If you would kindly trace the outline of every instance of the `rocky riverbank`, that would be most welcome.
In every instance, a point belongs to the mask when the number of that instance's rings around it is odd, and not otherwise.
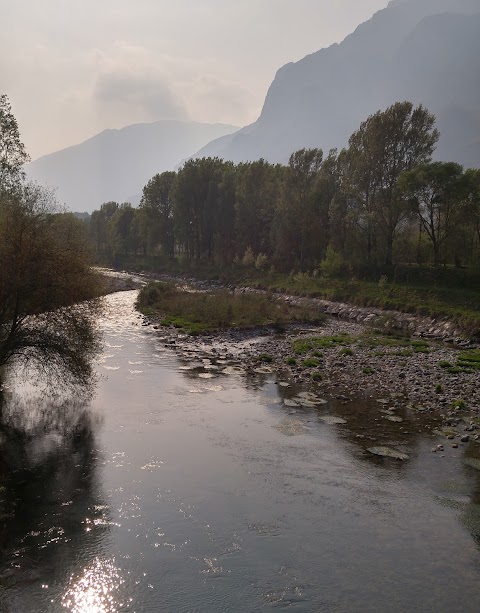
[[[332,398],[345,404],[374,399],[378,419],[391,421],[403,429],[402,422],[409,420],[429,423],[428,427],[439,433],[453,446],[473,440],[480,440],[480,390],[478,385],[480,370],[468,371],[456,366],[463,351],[434,341],[379,335],[365,324],[329,317],[320,328],[296,327],[281,335],[272,330],[231,331],[198,337],[190,337],[173,328],[166,328],[143,317],[143,325],[153,325],[166,346],[176,352],[185,362],[184,368],[196,372],[199,378],[212,378],[230,374],[242,374],[246,376],[275,375],[278,384],[285,388],[308,390],[315,395]],[[302,406],[304,402],[294,398],[287,399],[291,407]]]
[[[360,323],[373,327],[380,327],[387,330],[405,333],[414,336],[436,340],[455,346],[466,347],[474,343],[480,342],[480,339],[471,339],[453,322],[446,318],[433,318],[392,310],[386,310],[375,307],[359,307],[340,302],[330,301],[318,298],[310,298],[277,293],[278,297],[294,304],[317,307],[320,312],[348,321]],[[227,285],[217,282],[200,280],[192,277],[182,278],[160,273],[150,273],[142,272],[134,276],[138,279],[165,281],[172,281],[193,287],[199,290],[208,291],[216,289],[227,289],[233,292],[242,293],[248,292],[267,293],[262,290],[232,285]]]
[[[469,352],[475,352],[478,345],[466,338],[448,321],[437,321],[403,313],[358,307],[316,299],[280,295],[281,299],[300,305],[316,306],[329,317],[320,328],[294,326],[281,335],[269,329],[245,330],[230,330],[222,333],[191,337],[172,327],[162,327],[159,322],[143,318],[143,325],[154,325],[165,345],[185,360],[185,369],[194,367],[203,378],[241,372],[246,375],[275,374],[278,382],[286,389],[300,387],[347,404],[360,400],[376,398],[379,417],[400,424],[406,419],[433,422],[436,433],[441,433],[452,446],[471,440],[480,440],[480,369],[476,361],[470,369],[460,359]],[[190,279],[181,282],[207,292],[219,288],[219,284]],[[139,275],[137,279],[177,280],[165,275]],[[259,291],[243,288],[229,287],[232,292]]]

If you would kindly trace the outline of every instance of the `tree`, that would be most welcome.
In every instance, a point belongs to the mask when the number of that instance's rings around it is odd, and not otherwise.
[[[140,206],[145,215],[146,222],[147,240],[149,246],[152,250],[160,243],[163,253],[170,258],[174,258],[175,242],[173,212],[173,189],[176,178],[176,172],[171,171],[156,175],[143,187],[143,194]]]
[[[109,255],[112,255],[113,251],[113,246],[111,240],[110,223],[119,208],[118,202],[110,201],[102,204],[100,209],[93,212],[91,216],[89,225],[90,229],[90,235],[96,246],[98,255],[103,251]]]
[[[377,227],[381,232],[384,245],[384,263],[390,266],[393,260],[393,243],[398,226],[409,214],[408,204],[397,184],[399,178],[402,173],[429,162],[440,134],[435,128],[435,117],[421,105],[415,108],[411,102],[398,102],[384,111],[380,111],[369,117],[351,137],[349,143],[349,154],[351,165],[351,175],[350,179],[351,191],[356,194],[367,216],[367,232],[369,257],[372,249],[372,232]]]
[[[20,138],[18,127],[6,95],[0,97],[0,369],[0,378],[7,365],[35,363],[40,371],[62,375],[58,382],[87,383],[92,375],[91,359],[99,347],[99,333],[94,322],[99,310],[99,303],[96,299],[101,291],[98,276],[93,270],[89,242],[85,225],[72,214],[64,214],[58,211],[49,192],[35,185],[25,183],[23,167],[28,158]]]
[[[480,244],[480,169],[468,169],[465,173],[465,182],[466,200],[468,213],[473,221],[473,225],[477,236],[478,243]]]
[[[441,260],[442,250],[462,219],[462,191],[464,187],[463,174],[463,168],[457,163],[434,162],[429,164],[424,164],[402,175],[399,181],[399,189],[414,201],[415,211],[432,244],[434,265],[438,266]]]
[[[12,112],[10,104],[7,95],[0,95],[0,190],[11,190],[18,186],[24,176],[23,166],[30,160],[21,141],[19,131],[18,124]]]
[[[220,204],[220,189],[226,164],[218,158],[201,158],[203,159],[188,160],[178,173],[174,189],[174,215],[179,241],[184,248],[189,259],[212,258],[215,252],[215,242],[218,236],[218,208]]]
[[[312,238],[312,230],[318,219],[316,208],[318,179],[323,160],[323,151],[319,149],[302,149],[292,154],[287,169],[285,170],[281,201],[278,211],[280,217],[277,224],[278,247],[279,255],[288,254],[287,258],[294,257],[301,267],[305,260],[312,259],[312,252],[311,247],[318,242],[318,235],[315,230]]]
[[[262,159],[254,162],[239,164],[236,171],[235,206],[234,216],[236,245],[238,254],[243,254],[250,245],[255,253],[271,253],[271,228],[279,193],[280,182],[279,177],[284,168],[278,166],[274,166]]]
[[[13,363],[34,363],[40,371],[61,374],[62,381],[86,383],[92,374],[91,359],[99,347],[99,334],[94,323],[100,305],[95,299],[99,294],[98,276],[92,271],[88,238],[84,225],[71,214],[58,213],[52,204],[50,195],[37,186],[27,185],[17,189],[15,194],[3,194],[0,198],[0,324],[0,367]]]

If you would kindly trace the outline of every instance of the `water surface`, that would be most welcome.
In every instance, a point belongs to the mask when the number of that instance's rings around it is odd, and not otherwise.
[[[109,296],[105,321],[105,348],[98,365],[101,378],[93,400],[66,403],[58,431],[33,439],[1,440],[0,489],[2,528],[0,534],[0,611],[7,613],[72,611],[76,613],[151,612],[249,612],[283,609],[302,612],[429,611],[478,611],[480,607],[480,473],[462,462],[466,449],[447,449],[444,455],[430,453],[436,440],[408,421],[396,424],[380,418],[377,401],[344,404],[338,400],[319,407],[291,408],[281,402],[299,391],[278,385],[273,374],[244,374],[228,368],[229,360],[195,356],[195,361],[180,359],[155,330],[143,326],[133,307],[135,291]],[[410,456],[406,462],[375,457],[365,450],[373,443],[396,445]],[[38,397],[31,407],[37,418],[46,399]]]

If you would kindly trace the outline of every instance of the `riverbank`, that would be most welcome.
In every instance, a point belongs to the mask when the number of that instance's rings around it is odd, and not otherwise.
[[[403,325],[414,327],[417,320],[420,325],[419,332],[432,334],[444,338],[459,337],[480,339],[480,270],[442,267],[399,266],[390,271],[359,277],[328,277],[304,273],[282,273],[273,269],[268,271],[236,265],[228,267],[220,267],[207,262],[182,262],[166,260],[160,256],[144,257],[124,256],[117,261],[117,267],[147,275],[153,278],[182,278],[189,283],[202,282],[224,286],[264,290],[288,296],[303,297],[323,301],[327,307],[339,311],[347,308],[364,309],[380,316],[392,316]]]
[[[367,323],[339,317],[327,317],[320,327],[294,325],[281,335],[274,328],[236,329],[193,337],[172,326],[162,326],[163,317],[144,317],[143,325],[151,325],[158,330],[159,340],[185,360],[185,368],[198,368],[198,377],[219,376],[242,372],[246,376],[275,375],[280,386],[293,389],[298,386],[307,386],[314,395],[332,397],[350,404],[357,398],[376,398],[378,410],[375,419],[397,423],[400,431],[404,421],[410,418],[424,422],[427,415],[434,421],[434,429],[442,434],[451,446],[478,439],[480,399],[478,380],[480,372],[480,351],[473,345],[453,347],[429,338],[390,334],[372,327],[371,321]],[[301,409],[309,399],[286,398],[293,410]]]

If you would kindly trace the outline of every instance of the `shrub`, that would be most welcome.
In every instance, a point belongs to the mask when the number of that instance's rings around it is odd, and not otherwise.
[[[336,251],[330,244],[327,248],[325,257],[319,265],[322,275],[328,278],[332,277],[338,274],[342,271],[343,265],[344,263],[342,255]]]
[[[255,260],[255,268],[260,271],[264,271],[266,269],[268,262],[268,258],[266,254],[262,253],[258,254]]]
[[[253,267],[255,264],[255,256],[251,247],[249,245],[246,250],[242,259],[242,264],[246,267]]]

